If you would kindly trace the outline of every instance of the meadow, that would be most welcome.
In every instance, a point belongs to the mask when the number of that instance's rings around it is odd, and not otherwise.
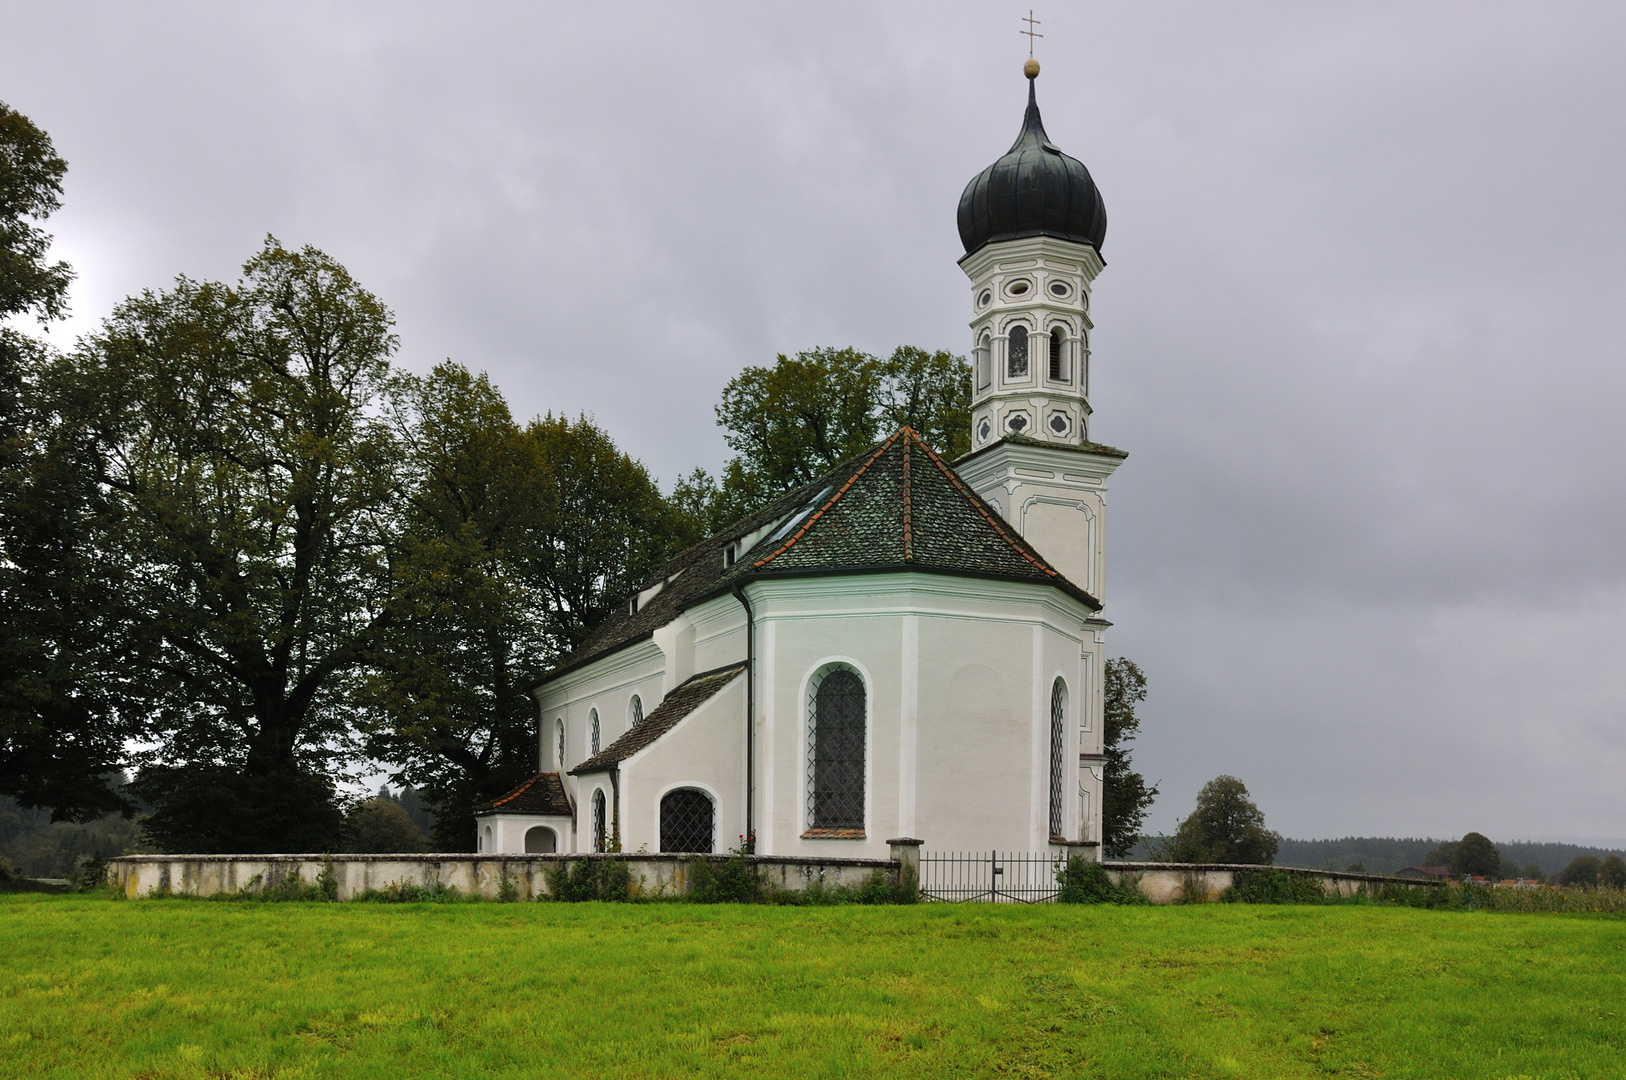
[[[1309,1077],[1626,1077],[1626,920],[1610,915],[1505,914],[1343,905],[769,907],[720,905],[244,903],[0,895],[0,1074],[19,1077],[137,1078],[898,1076]]]

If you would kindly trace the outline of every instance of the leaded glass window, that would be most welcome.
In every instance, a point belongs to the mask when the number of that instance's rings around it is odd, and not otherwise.
[[[1027,378],[1029,370],[1028,354],[1029,334],[1025,326],[1019,324],[1010,328],[1007,346],[1007,378],[1012,379]]]
[[[592,798],[592,818],[591,822],[592,850],[597,853],[603,853],[606,849],[606,800],[602,789],[596,789]]]
[[[629,730],[638,726],[643,720],[642,706],[640,697],[635,694],[630,699],[628,710],[628,726]]]
[[[566,740],[564,723],[561,718],[557,723],[556,756],[555,764],[556,770],[562,772],[565,767],[565,758]]]
[[[808,821],[812,828],[859,829],[864,828],[866,713],[865,687],[859,675],[847,667],[833,667],[816,680],[811,692],[808,757]]]
[[[677,789],[663,796],[660,806],[660,851],[667,853],[711,853],[714,849],[714,808],[712,800],[705,792],[695,789]]]
[[[1062,679],[1057,678],[1053,685],[1051,708],[1049,800],[1049,832],[1052,837],[1063,836],[1063,785],[1065,750],[1065,716],[1066,688]]]
[[[590,713],[589,723],[590,731],[590,754],[597,755],[601,750],[601,728],[599,715],[594,708]]]

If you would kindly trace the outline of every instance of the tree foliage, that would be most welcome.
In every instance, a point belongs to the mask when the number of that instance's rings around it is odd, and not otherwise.
[[[1454,876],[1461,878],[1476,876],[1497,880],[1501,877],[1502,860],[1496,845],[1481,833],[1469,832],[1456,843],[1449,864]]]
[[[344,851],[360,853],[421,853],[428,849],[428,839],[399,802],[382,795],[358,803],[346,813],[342,830]]]
[[[130,628],[122,655],[108,657],[144,707],[153,747],[144,756],[135,791],[156,807],[146,831],[160,845],[198,850],[264,850],[266,845],[320,850],[334,841],[339,820],[329,777],[348,749],[349,689],[390,615],[390,510],[399,456],[392,432],[381,416],[396,342],[388,309],[329,257],[311,248],[291,252],[269,238],[234,286],[179,278],[172,290],[145,293],[122,304],[56,371],[57,398],[96,445],[96,482],[109,498],[95,520],[94,549],[115,576],[114,589]]]
[[[1233,776],[1221,775],[1205,785],[1198,795],[1194,812],[1179,824],[1169,843],[1167,854],[1172,861],[1185,862],[1272,864],[1280,841],[1279,835],[1266,828],[1264,814],[1251,799],[1243,782]]]
[[[73,275],[66,261],[47,262],[47,254],[52,238],[38,224],[59,208],[67,163],[58,155],[48,135],[20,113],[0,101],[0,318],[31,312],[43,320],[59,318],[65,311],[67,289]]]
[[[820,348],[778,358],[772,367],[748,367],[727,384],[715,412],[733,454],[717,483],[699,469],[681,482],[674,499],[707,534],[745,516],[784,492],[810,482],[871,445],[884,434],[903,426],[911,427],[950,460],[969,450],[971,381],[968,362],[949,353],[902,346],[884,360],[851,348]]]
[[[1626,889],[1626,861],[1618,855],[1610,855],[1602,861],[1599,870],[1598,881],[1601,886],[1616,889]]]
[[[1602,862],[1598,857],[1590,855],[1576,856],[1564,869],[1559,876],[1560,883],[1566,886],[1595,887],[1598,883]]]
[[[1133,769],[1130,745],[1138,735],[1141,722],[1135,707],[1147,697],[1147,677],[1135,662],[1126,658],[1108,659],[1105,670],[1103,748],[1106,760],[1103,772],[1102,845],[1104,854],[1111,858],[1128,858],[1140,837],[1146,815],[1158,792],[1157,785],[1147,785],[1142,775]]]

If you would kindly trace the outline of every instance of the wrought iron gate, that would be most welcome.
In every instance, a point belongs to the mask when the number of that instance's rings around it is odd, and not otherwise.
[[[924,899],[951,903],[970,902],[1042,903],[1054,901],[1059,890],[1057,872],[1063,864],[1061,857],[1048,853],[1006,852],[923,852],[920,857],[919,886]]]

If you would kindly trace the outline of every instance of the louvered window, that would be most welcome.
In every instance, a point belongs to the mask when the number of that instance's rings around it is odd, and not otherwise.
[[[1066,376],[1063,361],[1063,335],[1061,330],[1057,328],[1052,330],[1048,336],[1049,348],[1049,379],[1056,381],[1064,381]]]
[[[811,693],[808,756],[808,822],[815,829],[860,829],[864,828],[866,715],[865,687],[859,675],[848,667],[831,667],[815,680]]]

